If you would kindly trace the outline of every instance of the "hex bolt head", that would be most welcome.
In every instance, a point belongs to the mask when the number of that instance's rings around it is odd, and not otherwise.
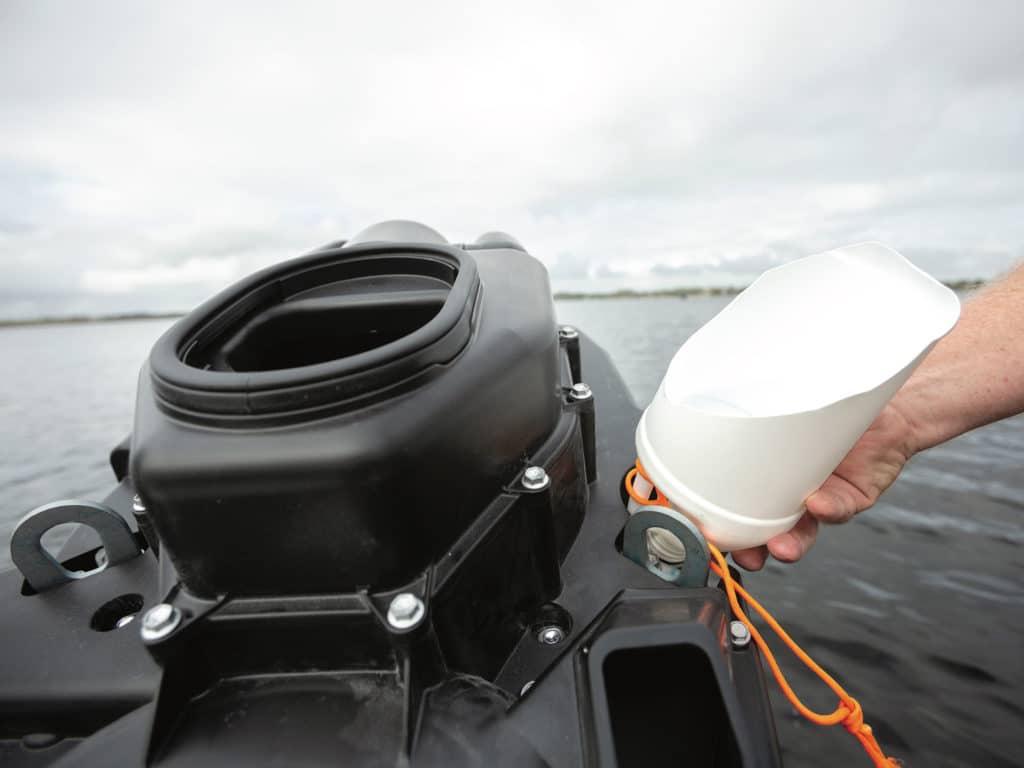
[[[585,383],[577,383],[572,385],[569,396],[572,400],[579,401],[587,400],[593,397],[592,389]]]
[[[556,625],[549,625],[541,628],[537,633],[537,641],[544,645],[558,645],[565,639],[565,633],[563,629]]]
[[[524,471],[522,481],[523,487],[529,490],[541,490],[547,487],[550,483],[550,479],[544,468],[537,466],[530,466]]]
[[[146,508],[138,494],[134,494],[132,501],[132,508],[134,513],[146,513]]]
[[[388,609],[387,618],[389,625],[396,629],[408,629],[418,624],[425,614],[425,605],[419,597],[411,593],[400,593],[393,598]]]
[[[558,335],[560,339],[567,340],[577,339],[579,336],[577,329],[569,325],[561,325],[558,330]]]
[[[167,603],[160,603],[148,610],[143,618],[140,633],[143,640],[148,643],[156,642],[165,638],[175,631],[181,622],[182,616],[180,609]]]
[[[752,637],[748,627],[741,621],[735,620],[730,622],[730,633],[733,647],[738,648],[744,648],[748,646]]]

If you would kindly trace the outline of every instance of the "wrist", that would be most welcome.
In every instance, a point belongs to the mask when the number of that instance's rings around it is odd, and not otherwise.
[[[904,448],[908,459],[918,453],[948,440],[965,430],[957,420],[958,414],[948,409],[948,398],[940,381],[933,381],[927,371],[919,369],[891,400],[890,405],[903,422]]]
[[[897,436],[897,442],[896,447],[906,460],[927,447],[922,422],[914,407],[914,399],[905,395],[901,388],[886,406],[891,415],[891,420],[894,424]]]

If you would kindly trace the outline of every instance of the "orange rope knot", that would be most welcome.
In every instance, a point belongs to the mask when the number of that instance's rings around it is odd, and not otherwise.
[[[870,726],[865,724],[864,720],[862,707],[856,699],[850,699],[845,705],[849,712],[842,721],[843,726],[852,734],[855,735],[862,732],[869,735],[872,733]]]
[[[900,763],[884,754],[873,734],[871,727],[865,723],[861,704],[852,697],[791,638],[774,617],[733,578],[724,556],[713,543],[707,542],[712,557],[710,568],[722,581],[734,616],[746,625],[783,693],[798,712],[813,723],[825,726],[841,724],[859,741],[877,768],[899,768]],[[821,679],[836,695],[840,702],[836,710],[828,714],[822,714],[809,709],[792,689],[767,643],[742,608],[739,597],[755,610],[798,659]],[[638,459],[635,468],[628,472],[625,479],[625,487],[629,497],[643,505],[669,506],[670,502],[653,484]],[[636,476],[643,477],[652,487],[654,499],[645,498],[633,488]]]

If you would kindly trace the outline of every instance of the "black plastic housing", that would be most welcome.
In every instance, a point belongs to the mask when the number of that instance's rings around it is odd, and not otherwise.
[[[409,243],[331,248],[266,270],[225,291],[174,326],[157,344],[140,379],[130,469],[158,534],[186,586],[196,594],[267,595],[400,586],[441,557],[535,449],[555,431],[562,414],[554,314],[546,271],[533,257],[513,247],[467,251],[457,247]],[[559,510],[567,540],[579,522],[580,510]]]

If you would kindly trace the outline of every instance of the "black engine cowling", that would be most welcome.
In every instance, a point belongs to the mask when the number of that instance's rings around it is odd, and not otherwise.
[[[406,235],[408,242],[378,242],[372,230],[359,242],[331,246],[260,272],[221,293],[176,324],[159,340],[141,377],[131,452],[131,473],[154,526],[187,588],[198,595],[275,595],[398,588],[438,561],[555,433],[571,431],[563,387],[571,382],[561,367],[553,306],[545,268],[510,238],[486,237],[480,246],[445,245],[431,230],[407,223],[388,225],[387,237]],[[586,502],[586,477],[573,458],[555,478],[555,547],[563,554],[579,525]]]

